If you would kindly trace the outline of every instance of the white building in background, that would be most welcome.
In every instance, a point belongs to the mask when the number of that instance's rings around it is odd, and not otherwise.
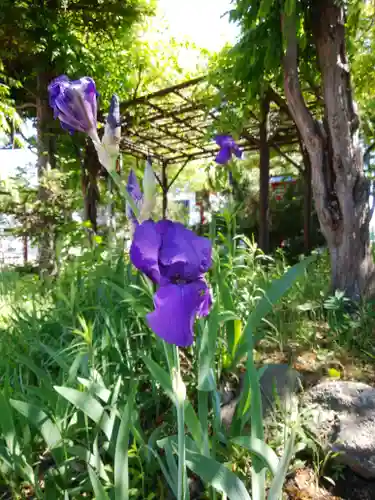
[[[22,265],[24,264],[26,250],[28,262],[36,262],[38,254],[37,248],[31,245],[29,241],[21,237],[16,237],[9,234],[11,229],[18,226],[13,216],[0,214],[0,266],[5,264]],[[0,181],[5,181],[16,176],[21,170],[25,177],[31,186],[37,186],[36,155],[28,149],[4,149],[0,151]]]
[[[176,189],[173,193],[169,193],[168,197],[168,201],[169,207],[171,204],[180,205],[186,210],[187,219],[186,223],[190,226],[193,226],[199,223],[200,219],[200,216],[198,208],[196,205],[196,194],[187,190]]]

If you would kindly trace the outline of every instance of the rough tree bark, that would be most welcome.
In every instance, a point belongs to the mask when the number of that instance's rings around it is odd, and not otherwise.
[[[267,95],[261,100],[260,107],[259,147],[260,157],[259,163],[260,173],[260,187],[259,210],[259,245],[265,254],[269,252],[269,185],[270,163],[270,149],[268,141],[268,121],[270,106],[270,97]]]
[[[315,120],[307,107],[302,94],[298,75],[296,25],[293,16],[281,18],[286,48],[283,61],[285,93],[289,109],[305,145],[311,162],[313,195],[321,229],[326,239],[330,254],[332,274],[332,288],[342,290],[352,299],[374,295],[374,265],[370,250],[369,225],[371,215],[368,202],[369,190],[369,183],[364,175],[362,153],[358,138],[359,122],[352,96],[350,77],[345,44],[345,14],[343,6],[334,0],[314,0],[311,4],[311,22],[322,79],[322,85],[324,97],[325,117],[321,123]]]
[[[100,198],[98,183],[98,177],[101,169],[101,165],[98,159],[97,153],[91,140],[87,139],[85,148],[85,152],[81,179],[82,183],[82,190],[84,201],[84,219],[90,221],[92,229],[96,234],[97,231],[97,209]]]
[[[311,241],[312,219],[312,212],[313,208],[312,197],[312,182],[311,163],[309,155],[305,146],[302,140],[300,140],[300,148],[303,159],[304,167],[303,171],[304,191],[303,211],[304,239],[304,250],[305,254],[309,254],[312,248]]]
[[[44,179],[49,170],[56,167],[56,156],[55,158],[56,146],[55,137],[52,129],[53,119],[52,111],[48,102],[48,97],[47,88],[52,78],[51,73],[47,72],[40,72],[37,76],[37,95],[36,99],[37,121],[37,146],[38,156],[37,169],[39,186],[38,191],[38,197],[43,207],[47,208],[50,198],[50,194],[44,183]],[[42,218],[41,225],[42,229],[39,244],[39,267],[41,274],[49,274],[54,270],[55,258],[54,237],[51,217],[46,214]]]

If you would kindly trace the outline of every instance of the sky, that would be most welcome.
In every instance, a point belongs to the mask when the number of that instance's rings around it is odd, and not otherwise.
[[[228,16],[224,14],[231,9],[231,0],[159,0],[159,11],[161,16],[164,17],[168,25],[171,35],[177,38],[188,38],[201,48],[207,49],[211,51],[216,51],[221,49],[226,42],[234,42],[238,31],[235,25],[229,22]]]

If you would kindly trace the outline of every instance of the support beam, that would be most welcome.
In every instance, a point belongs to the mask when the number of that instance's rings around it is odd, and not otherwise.
[[[270,165],[270,149],[268,139],[268,122],[270,107],[270,101],[268,95],[265,95],[261,101],[260,106],[260,112],[259,141],[260,149],[259,147],[260,158],[259,162],[260,174],[259,216],[259,246],[266,255],[269,251],[269,187]]]
[[[163,161],[161,175],[162,198],[162,215],[163,219],[167,219],[168,198],[168,194],[169,186],[168,188],[167,167],[167,163]]]

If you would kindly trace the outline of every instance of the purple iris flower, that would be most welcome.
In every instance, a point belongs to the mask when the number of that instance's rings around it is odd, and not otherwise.
[[[96,131],[97,125],[97,93],[94,81],[90,77],[85,77],[71,82],[67,76],[63,75],[53,80],[48,88],[49,94],[49,102],[54,111],[54,116],[60,120],[62,127],[68,130],[72,134],[75,130],[89,133]]]
[[[136,176],[135,171],[131,170],[128,177],[127,188],[126,186],[127,191],[133,200],[136,206],[140,209],[143,201],[143,196]],[[129,204],[126,204],[126,215],[128,219],[132,221],[133,225],[139,225],[134,213]]]
[[[232,136],[228,135],[217,135],[215,138],[216,143],[220,146],[220,150],[218,154],[215,159],[216,162],[223,165],[228,163],[231,159],[233,154],[238,158],[242,158],[243,152],[236,143]]]
[[[207,315],[212,304],[211,294],[203,275],[210,269],[212,262],[212,250],[211,243],[208,239],[198,236],[180,223],[164,220],[157,222],[148,220],[137,226],[135,230],[132,244],[130,250],[130,257],[134,266],[148,276],[159,287],[154,297],[155,310],[147,315],[147,322],[151,329],[160,337],[169,343],[184,347],[191,345],[193,341],[193,327],[196,316],[202,317]]]
[[[114,94],[113,95],[111,99],[110,107],[107,119],[107,121],[113,131],[114,130],[121,126],[120,117],[120,107],[118,95]]]

